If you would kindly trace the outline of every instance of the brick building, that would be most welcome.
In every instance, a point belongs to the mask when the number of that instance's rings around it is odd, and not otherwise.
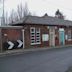
[[[12,26],[7,28],[2,28],[2,34],[3,32],[4,36],[2,36],[2,39],[4,47],[6,48],[11,47],[9,45],[8,47],[4,45],[7,45],[6,42],[8,43],[8,46],[10,43],[10,41],[14,43],[15,46],[13,47],[15,48],[19,47],[20,46],[20,48],[30,48],[45,47],[52,47],[66,45],[71,45],[72,43],[72,21],[61,19],[60,19],[56,17],[51,17],[47,15],[45,15],[41,17],[33,16],[28,16],[26,17],[22,20],[18,22],[12,24]],[[20,44],[19,46],[17,45],[22,42],[19,41],[22,41],[23,45]]]
[[[71,45],[72,43],[72,21],[66,20],[60,18],[60,19],[56,17],[51,17],[45,14],[45,15],[41,17],[33,16],[28,16],[23,20],[22,21],[12,25],[17,26],[23,26],[24,30],[24,36],[25,34],[24,38],[25,48],[29,48],[32,47],[30,48],[34,47],[32,48],[41,47],[47,47],[54,46],[67,45]]]
[[[18,41],[22,41],[22,26],[1,26],[0,29],[0,50],[4,50],[16,48],[20,48],[17,46],[19,45]]]

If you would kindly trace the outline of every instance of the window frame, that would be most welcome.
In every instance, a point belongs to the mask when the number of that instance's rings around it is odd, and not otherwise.
[[[30,44],[32,45],[41,44],[41,39],[40,32],[40,28],[31,27],[30,30]],[[34,39],[33,37],[32,39],[32,37],[31,33],[34,33]],[[32,43],[32,40],[33,38],[34,40],[34,43]],[[31,31],[31,29],[34,29],[34,32]],[[37,31],[38,28],[39,31]],[[39,41],[38,39],[39,37]],[[37,42],[38,41],[40,42]]]
[[[69,29],[67,34],[68,36],[68,41],[71,41],[72,39],[72,34],[71,29]]]

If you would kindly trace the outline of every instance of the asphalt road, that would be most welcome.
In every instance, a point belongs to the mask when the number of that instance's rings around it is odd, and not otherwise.
[[[64,49],[54,49],[56,50],[52,49],[54,50],[41,51],[31,52],[23,54],[18,55],[14,55],[10,56],[0,57],[0,72],[65,72],[68,68],[68,67],[72,65],[72,48],[68,48]]]

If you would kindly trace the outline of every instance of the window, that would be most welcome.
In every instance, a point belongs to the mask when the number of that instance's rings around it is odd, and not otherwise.
[[[30,31],[31,36],[30,34],[31,42],[33,45],[35,42],[35,28],[32,27],[30,30]]]
[[[71,30],[68,30],[68,40],[71,40]]]
[[[31,41],[31,45],[38,44],[40,44],[40,28],[31,27],[30,30],[30,35]]]
[[[49,35],[47,34],[43,34],[42,37],[42,41],[48,41],[49,39]]]

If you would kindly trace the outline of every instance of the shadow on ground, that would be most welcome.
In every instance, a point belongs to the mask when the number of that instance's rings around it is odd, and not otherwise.
[[[72,72],[72,66],[70,66],[66,72]]]

